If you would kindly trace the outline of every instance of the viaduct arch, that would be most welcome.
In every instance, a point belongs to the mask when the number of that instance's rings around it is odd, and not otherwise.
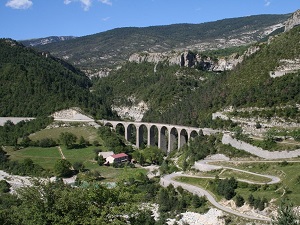
[[[201,129],[204,135],[209,135],[218,131],[207,128],[202,128],[183,126],[167,124],[156,123],[138,122],[116,121],[102,120],[97,121],[101,123],[105,126],[111,126],[115,130],[120,125],[124,127],[124,135],[126,140],[130,142],[130,139],[135,138],[135,144],[137,148],[140,148],[144,141],[145,136],[147,141],[146,146],[155,146],[157,141],[157,147],[163,150],[168,153],[175,149],[179,149],[191,139],[199,134]],[[131,136],[135,134],[135,137]]]

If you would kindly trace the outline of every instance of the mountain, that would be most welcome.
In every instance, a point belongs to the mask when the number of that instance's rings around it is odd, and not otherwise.
[[[49,115],[55,111],[71,107],[80,107],[96,116],[105,116],[109,114],[109,110],[101,103],[101,99],[96,99],[90,92],[91,82],[85,74],[71,65],[44,52],[38,52],[19,43],[10,39],[0,39],[0,111],[1,116],[28,116]]]
[[[128,62],[119,69],[112,72],[110,76],[98,80],[93,87],[94,93],[106,99],[115,109],[132,110],[145,110],[143,120],[147,121],[200,126],[212,126],[211,113],[230,106],[235,108],[250,107],[269,108],[268,117],[276,116],[274,110],[279,108],[288,114],[289,106],[294,107],[300,102],[300,58],[300,35],[300,26],[296,26],[290,30],[272,37],[266,42],[255,43],[252,47],[257,50],[249,55],[245,56],[244,60],[238,64],[234,70],[217,73],[212,71],[199,70],[194,68],[182,67],[164,62],[154,63],[145,62],[141,63]],[[297,116],[299,111],[296,106]]]
[[[140,52],[155,52],[178,51],[184,51],[187,49],[201,51],[235,46],[246,45],[257,41],[265,37],[276,29],[280,28],[290,15],[289,13],[284,15],[260,15],[220,20],[219,21],[197,24],[178,24],[163,26],[156,26],[140,28],[135,27],[119,28],[87,36],[65,41],[35,46],[41,51],[48,51],[55,56],[61,58],[78,67],[90,75],[107,75],[110,70],[115,68],[129,59],[132,54]]]
[[[25,40],[19,42],[26,46],[31,46],[31,47],[43,45],[65,41],[74,39],[77,37],[71,36],[52,36],[44,38],[40,38]]]

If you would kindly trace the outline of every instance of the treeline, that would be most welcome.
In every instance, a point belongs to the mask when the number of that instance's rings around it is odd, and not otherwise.
[[[109,107],[104,105],[101,98],[96,98],[89,90],[91,83],[89,79],[81,72],[72,66],[60,60],[47,55],[46,53],[43,55],[29,48],[26,48],[17,42],[9,39],[0,39],[0,97],[0,111],[1,116],[30,116],[32,117],[44,115],[49,115],[54,112],[63,109],[71,107],[80,107],[84,110],[99,118],[103,117],[112,116]]]
[[[0,169],[5,171],[11,174],[25,176],[29,176],[40,177],[45,176],[47,175],[47,171],[46,171],[39,165],[34,163],[31,159],[27,158],[20,162],[18,161],[13,161],[9,159],[9,157],[2,147],[0,147]]]
[[[202,196],[203,197],[200,197],[184,190],[181,186],[175,189],[172,185],[170,185],[166,188],[161,187],[157,195],[157,198],[159,206],[159,211],[162,215],[161,216],[168,218],[168,217],[176,215],[185,212],[189,209],[198,210],[201,208],[203,213],[206,210],[207,206],[206,202],[207,202],[206,198]]]
[[[36,119],[28,121],[24,121],[24,120],[16,124],[9,120],[2,126],[0,126],[0,145],[14,146],[17,147],[18,145],[18,139],[26,137],[32,133],[33,133],[42,129],[46,128],[46,126],[53,122],[53,118],[51,117],[37,117]]]

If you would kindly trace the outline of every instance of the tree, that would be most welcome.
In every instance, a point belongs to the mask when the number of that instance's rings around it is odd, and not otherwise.
[[[79,161],[75,162],[74,161],[73,166],[74,170],[79,171],[81,172],[85,170],[85,167],[83,163],[81,162],[77,162]]]
[[[278,214],[277,217],[272,219],[272,224],[275,225],[299,225],[300,223],[300,216],[294,211],[293,210],[293,204],[286,199],[283,199],[277,211]]]
[[[198,208],[202,206],[206,201],[207,200],[203,197],[199,197],[198,195],[193,195],[192,200],[192,205],[196,208]]]
[[[105,162],[106,161],[104,157],[101,155],[99,155],[97,160],[97,164],[98,162],[99,166],[102,166]]]
[[[253,195],[251,193],[248,198],[248,202],[250,206],[254,206],[255,199]]]
[[[235,202],[237,207],[239,207],[243,206],[245,201],[244,202],[244,198],[240,195],[238,195],[240,194],[236,195],[236,201]]]
[[[80,135],[79,142],[80,147],[86,147],[88,145],[88,141],[83,138],[85,137],[81,136]]]
[[[0,193],[6,193],[10,191],[10,189],[11,185],[5,180],[1,180],[0,183]]]
[[[62,132],[59,137],[59,140],[60,138],[62,144],[64,145],[69,149],[73,148],[75,143],[76,143],[77,137],[73,133],[67,132]]]
[[[67,177],[71,175],[72,174],[72,170],[70,169],[71,167],[71,163],[65,159],[61,159],[57,161],[54,166],[54,169],[56,176],[61,177]]]

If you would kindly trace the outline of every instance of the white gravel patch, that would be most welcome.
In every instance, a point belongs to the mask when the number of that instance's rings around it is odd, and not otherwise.
[[[4,171],[0,170],[0,180],[5,180],[11,185],[10,192],[12,193],[16,193],[16,190],[20,188],[33,185],[33,181],[39,179],[37,180],[45,182],[47,181],[54,182],[56,179],[56,177],[51,177],[50,179],[44,178],[37,178],[26,176],[12,175]],[[63,182],[66,184],[71,184],[75,183],[76,177],[77,176],[72,176],[74,177],[67,178],[63,178]]]
[[[79,112],[81,110],[71,109],[65,109],[67,110],[63,110],[56,112],[53,114],[52,115],[54,119],[54,120],[65,121],[81,121],[92,122],[95,120]]]
[[[0,171],[0,180],[6,180],[11,186],[11,193],[15,193],[15,191],[19,188],[27,186],[31,186],[32,184],[30,180],[33,178],[26,176],[11,175],[1,170]]]
[[[211,208],[207,213],[203,214],[196,213],[192,212],[187,212],[179,214],[183,217],[178,221],[177,220],[177,224],[181,225],[185,224],[194,225],[225,225],[225,222],[223,218],[222,218],[224,214],[223,213],[222,211],[214,208]],[[175,219],[174,219],[167,221],[167,224],[171,225],[175,223]]]

